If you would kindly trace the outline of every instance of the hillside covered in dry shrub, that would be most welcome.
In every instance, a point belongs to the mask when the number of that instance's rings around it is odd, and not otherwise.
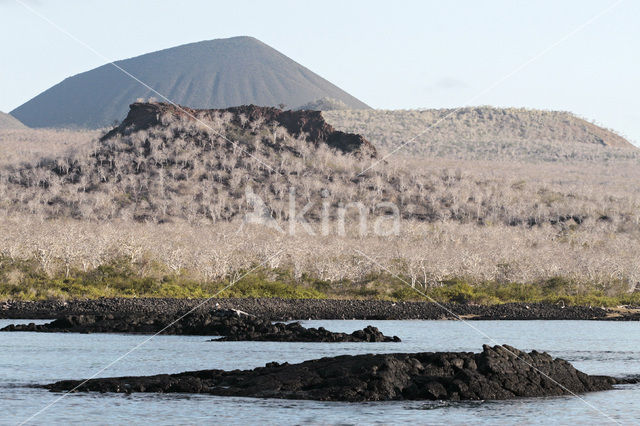
[[[327,121],[339,129],[361,134],[382,150],[391,151],[402,145],[402,153],[431,157],[445,157],[455,159],[502,161],[550,161],[606,159],[637,156],[637,152],[627,140],[613,131],[601,127],[567,112],[535,110],[515,108],[467,107],[456,109],[399,110],[334,110],[322,112]]]
[[[624,225],[637,220],[637,191],[625,178],[603,191],[597,180],[605,170],[605,164],[589,166],[589,177],[579,178],[580,162],[566,162],[557,179],[549,180],[558,170],[540,173],[540,165],[528,171],[516,166],[511,173],[495,173],[491,164],[456,162],[449,167],[435,166],[428,157],[409,160],[401,157],[380,163],[375,148],[360,136],[335,131],[314,111],[281,111],[275,108],[243,107],[220,110],[192,110],[187,114],[167,104],[134,104],[124,122],[101,138],[55,158],[42,158],[26,163],[4,165],[0,171],[1,208],[10,213],[29,212],[47,218],[69,218],[99,220],[121,218],[139,221],[164,222],[173,220],[206,221],[230,220],[242,216],[248,209],[247,190],[252,191],[262,199],[276,220],[288,220],[290,191],[295,191],[298,208],[313,202],[307,217],[319,219],[321,205],[327,202],[334,218],[339,208],[353,203],[371,213],[380,202],[396,203],[403,218],[431,222],[451,220],[464,223],[536,226],[544,223],[581,225],[585,222],[608,221]],[[630,173],[636,159],[632,151]],[[361,174],[371,163],[376,166]]]
[[[0,130],[15,129],[26,129],[26,126],[17,119],[9,114],[0,111]]]
[[[520,139],[492,153],[487,148],[479,156],[473,143],[462,142],[452,151],[397,153],[389,158],[372,143],[395,131],[395,124],[372,128],[366,137],[338,132],[315,111],[281,111],[275,108],[241,107],[222,110],[178,110],[165,104],[137,103],[122,124],[103,133],[42,130],[0,131],[0,297],[23,298],[132,295],[208,296],[230,280],[259,265],[255,276],[237,289],[235,295],[262,295],[418,298],[401,280],[419,289],[441,292],[443,299],[473,295],[473,288],[490,289],[490,300],[531,300],[567,298],[588,303],[616,303],[628,299],[640,281],[640,188],[640,159],[636,150],[588,142]],[[401,219],[398,232],[378,236],[370,225],[363,234],[358,226],[364,215],[373,223],[385,202],[396,205]],[[244,224],[244,215],[258,207],[281,228]],[[292,208],[310,223],[289,235]],[[264,202],[256,207],[256,196]]]

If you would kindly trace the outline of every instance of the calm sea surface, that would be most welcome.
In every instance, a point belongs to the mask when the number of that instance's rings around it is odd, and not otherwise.
[[[208,424],[221,422],[244,424],[395,424],[399,423],[440,424],[599,424],[611,422],[602,412],[623,424],[640,424],[640,385],[624,385],[610,391],[587,394],[580,397],[561,397],[493,402],[446,403],[403,401],[399,402],[351,403],[300,401],[188,395],[135,394],[131,395],[78,393],[66,396],[31,420],[31,424]],[[464,323],[449,321],[303,321],[306,326],[323,326],[332,331],[351,331],[372,324],[388,335],[397,335],[403,339],[402,343],[286,343],[258,342],[207,342],[208,337],[178,336],[157,336],[103,372],[98,376],[145,375],[203,369],[243,369],[261,366],[270,361],[293,362],[342,354],[433,351],[480,351],[482,344],[491,342]],[[65,379],[79,379],[89,377],[149,337],[140,335],[96,334],[58,334],[15,332],[0,334],[0,424],[19,424],[56,400],[60,395],[29,386]],[[496,340],[524,350],[543,350],[569,361],[586,373],[620,376],[640,374],[640,324],[632,322],[548,321],[478,321],[471,324]],[[0,328],[11,323],[31,321],[0,320]]]

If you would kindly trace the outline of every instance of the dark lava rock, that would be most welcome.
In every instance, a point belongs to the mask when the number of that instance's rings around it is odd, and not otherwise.
[[[545,303],[511,303],[495,305],[483,305],[447,303],[440,305],[428,302],[396,302],[381,300],[363,300],[252,298],[213,299],[207,306],[223,309],[239,309],[265,319],[276,321],[296,319],[358,319],[381,320],[422,319],[455,319],[451,311],[467,320],[490,319],[519,320],[611,320],[638,320],[631,313],[623,313],[617,317],[611,317],[612,310],[598,307],[582,306],[567,306]],[[56,300],[30,301],[9,301],[0,303],[0,318],[50,319],[70,315],[143,315],[147,316],[168,315],[177,315],[202,304],[203,299],[139,298],[103,298],[99,299],[62,301]]]
[[[401,340],[396,336],[390,337],[386,336],[375,327],[368,326],[362,330],[358,330],[350,334],[332,332],[327,330],[322,327],[317,328],[304,328],[299,322],[289,323],[274,323],[266,322],[260,326],[256,327],[252,324],[244,323],[230,334],[218,339],[213,339],[213,341],[268,341],[291,342],[400,342]]]
[[[306,342],[400,342],[398,337],[387,337],[376,328],[370,326],[352,333],[335,333],[322,328],[305,328],[299,323],[273,323],[236,310],[212,310],[187,313],[149,315],[135,314],[116,316],[112,314],[102,315],[70,315],[59,318],[50,323],[39,325],[32,323],[24,325],[10,325],[0,330],[5,331],[69,332],[84,333],[142,333],[151,334],[161,332],[165,334],[184,335],[216,335],[225,337],[215,340],[224,341],[273,341]]]
[[[271,362],[264,367],[241,371],[206,370],[167,375],[92,379],[85,382],[76,380],[63,381],[43,386],[53,391],[83,391],[116,392],[206,393],[215,395],[294,399],[348,401],[416,400],[492,400],[525,397],[555,396],[612,389],[613,384],[630,382],[603,376],[590,376],[577,370],[567,362],[536,351],[526,353],[506,345],[491,347],[485,345],[481,353],[462,352],[385,354],[330,357],[294,364]]]
[[[335,129],[325,121],[320,111],[299,110],[295,111],[290,110],[286,111],[277,108],[252,105],[245,105],[222,109],[193,109],[181,106],[179,108],[171,104],[158,102],[144,103],[137,102],[130,105],[130,111],[121,124],[105,135],[102,139],[107,139],[116,135],[162,125],[161,117],[166,114],[170,114],[178,118],[190,120],[194,117],[204,117],[227,113],[232,114],[232,122],[239,126],[243,125],[240,115],[251,122],[261,120],[265,125],[274,124],[282,126],[292,135],[299,136],[303,133],[307,135],[307,140],[315,144],[322,142],[345,153],[358,153],[370,157],[376,157],[377,152],[374,146],[361,135],[339,131]]]

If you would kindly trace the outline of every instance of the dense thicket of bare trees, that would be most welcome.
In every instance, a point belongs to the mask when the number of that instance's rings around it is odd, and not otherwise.
[[[47,274],[63,273],[70,268],[87,271],[116,259],[126,259],[143,275],[180,273],[197,280],[207,281],[223,279],[240,270],[244,270],[267,261],[266,268],[286,268],[300,276],[304,273],[313,277],[337,282],[344,279],[361,280],[373,273],[386,272],[386,268],[404,277],[417,286],[429,286],[452,277],[467,279],[471,282],[494,280],[502,282],[536,282],[554,277],[563,277],[586,287],[606,290],[616,285],[616,290],[633,288],[640,280],[640,265],[637,260],[640,249],[638,232],[619,232],[615,225],[603,222],[578,231],[559,232],[552,224],[531,228],[496,225],[482,227],[448,221],[434,224],[412,221],[404,221],[399,236],[360,236],[355,225],[347,227],[347,236],[298,233],[293,236],[260,226],[243,226],[236,221],[205,225],[192,225],[184,222],[169,224],[142,224],[126,221],[95,223],[78,220],[42,221],[23,216],[0,219],[0,259],[33,259]],[[373,263],[358,252],[363,252],[380,264]]]
[[[534,281],[560,275],[604,288],[622,283],[630,288],[639,282],[640,224],[640,158],[634,150],[619,150],[593,145],[518,140],[512,144],[484,144],[484,155],[463,155],[475,151],[473,144],[464,144],[438,157],[397,154],[358,176],[373,161],[332,151],[325,145],[314,146],[301,137],[292,137],[285,130],[242,119],[242,126],[232,125],[229,116],[221,115],[203,125],[166,116],[164,125],[100,141],[91,133],[33,131],[0,134],[0,252],[5,259],[33,259],[48,273],[76,268],[87,271],[114,258],[125,257],[145,271],[146,265],[155,265],[168,273],[186,273],[203,280],[214,280],[263,261],[283,249],[269,264],[328,280],[359,279],[380,268],[356,252],[356,248],[371,255],[385,267],[410,278],[415,285],[427,286],[447,277],[462,276],[471,280]],[[357,233],[358,210],[351,208],[345,236],[336,232],[339,207],[358,202],[371,211],[381,202],[395,202],[403,218],[399,235],[383,236]],[[241,226],[244,213],[248,210],[247,189],[263,200],[273,218],[286,230],[293,186],[297,211],[309,202],[313,203],[306,216],[317,235],[300,232],[293,236],[260,226]],[[322,205],[330,206],[329,236],[320,233]],[[369,136],[374,143],[384,136],[382,127],[379,136]]]

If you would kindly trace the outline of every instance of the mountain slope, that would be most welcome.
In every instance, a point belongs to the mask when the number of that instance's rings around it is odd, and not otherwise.
[[[69,153],[28,162],[15,161],[0,167],[0,192],[3,196],[0,211],[12,215],[35,214],[47,218],[72,218],[94,220],[124,219],[145,222],[187,221],[191,223],[241,219],[251,211],[261,219],[285,221],[303,211],[310,221],[353,219],[359,216],[396,214],[402,218],[430,222],[533,227],[542,226],[570,227],[612,224],[621,229],[638,224],[637,155],[616,163],[611,156],[584,162],[569,162],[530,166],[519,163],[454,161],[455,171],[440,159],[388,157],[383,161],[375,158],[375,148],[359,135],[341,133],[325,122],[318,111],[284,111],[268,107],[244,106],[214,110],[179,109],[163,103],[135,103],[123,123],[93,143],[75,147]]]
[[[239,217],[252,197],[245,192],[253,188],[279,218],[289,211],[289,188],[299,184],[301,196],[319,198],[324,185],[340,188],[342,184],[353,187],[353,172],[358,164],[375,156],[375,148],[360,136],[336,131],[328,125],[318,111],[284,111],[271,107],[243,106],[221,109],[196,110],[186,107],[178,108],[166,103],[134,103],[122,123],[96,141],[80,146],[68,155],[0,165],[0,189],[4,202],[0,204],[0,212],[7,208],[17,214],[29,210],[47,217],[63,217],[108,219],[124,217],[142,221],[164,222],[178,219],[214,221]],[[335,188],[333,197],[340,197],[340,190]],[[335,198],[335,203],[347,200]]]
[[[187,44],[115,62],[119,66],[175,103],[195,108],[222,108],[246,104],[254,104],[264,106],[275,106],[282,103],[290,107],[296,107],[323,97],[335,98],[356,109],[369,107],[331,83],[267,45],[252,37],[235,37]],[[66,79],[12,111],[13,115],[31,127],[76,127],[95,128],[107,126],[125,115],[130,104],[139,98],[160,97],[109,63],[97,68]]]
[[[9,114],[4,113],[0,111],[0,130],[9,129],[24,129],[27,127],[17,119]]]
[[[471,107],[462,109],[412,110],[323,111],[323,115],[330,124],[341,130],[361,134],[379,148],[393,150],[402,145],[400,153],[474,160],[558,160],[575,158],[575,156],[591,156],[594,152],[610,154],[614,152],[635,150],[633,145],[615,132],[598,126],[567,112],[548,111],[510,108]]]

